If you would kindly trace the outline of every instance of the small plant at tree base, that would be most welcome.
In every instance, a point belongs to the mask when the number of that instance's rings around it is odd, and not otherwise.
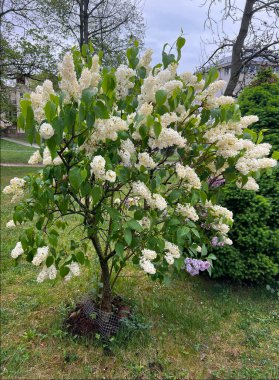
[[[112,290],[122,270],[130,260],[155,280],[167,280],[171,273],[186,268],[193,275],[202,270],[211,270],[213,255],[208,255],[206,245],[211,244],[232,244],[227,234],[233,221],[233,213],[217,204],[220,179],[235,182],[237,186],[249,190],[257,190],[256,179],[264,169],[276,166],[276,160],[268,157],[270,144],[259,144],[258,136],[248,129],[248,125],[258,120],[256,116],[241,117],[239,109],[233,98],[215,95],[224,87],[224,81],[217,81],[217,70],[212,70],[204,77],[186,72],[178,75],[177,69],[185,39],[180,36],[176,42],[177,56],[164,48],[163,63],[150,68],[151,53],[149,49],[138,59],[138,46],[127,50],[128,65],[121,65],[115,69],[101,66],[101,55],[94,55],[91,46],[84,46],[81,53],[76,50],[66,54],[59,68],[61,93],[55,93],[51,82],[47,80],[32,93],[21,101],[20,127],[25,129],[30,142],[36,140],[41,149],[30,157],[30,165],[43,161],[44,166],[37,174],[11,180],[4,193],[13,195],[12,201],[19,202],[14,208],[13,225],[33,219],[36,230],[27,228],[11,254],[15,260],[24,255],[28,261],[41,268],[37,282],[55,278],[59,272],[66,281],[79,274],[83,264],[90,265],[97,257],[101,274],[101,309],[110,312],[112,307]],[[68,249],[60,249],[58,243],[60,235],[67,224],[67,216],[78,215],[77,225],[82,223],[84,235],[80,240],[70,239]],[[88,243],[94,247],[95,257],[88,253]]]

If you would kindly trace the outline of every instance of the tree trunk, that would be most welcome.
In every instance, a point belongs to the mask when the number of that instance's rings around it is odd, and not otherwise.
[[[80,49],[81,51],[83,43],[84,44],[88,44],[88,40],[89,32],[88,28],[89,28],[88,24],[89,16],[88,12],[89,0],[80,0],[79,5],[79,14],[80,24],[79,22],[80,37],[79,41]]]
[[[112,295],[110,279],[110,273],[109,269],[108,262],[103,254],[102,250],[97,234],[93,234],[90,238],[92,242],[96,252],[97,253],[101,268],[101,281],[103,286],[102,291],[101,306],[101,310],[108,311],[106,312],[111,312],[112,307],[111,303],[112,299]],[[89,225],[91,221],[89,220]]]
[[[232,96],[238,82],[241,71],[243,67],[242,57],[242,53],[245,39],[248,33],[249,27],[253,14],[252,12],[254,3],[257,1],[255,0],[246,0],[245,9],[244,7],[243,15],[239,32],[233,47],[232,53],[231,68],[231,72],[229,81],[225,91],[224,95],[228,96]]]
[[[110,281],[110,277],[109,268],[107,262],[103,262],[105,263],[101,263],[102,275],[102,281],[101,279],[103,286],[102,291],[101,306],[101,310],[103,310],[107,312],[111,312],[112,306],[111,302],[112,300],[112,294]]]
[[[88,12],[89,0],[85,0],[84,3],[84,29],[83,27],[84,33],[84,44],[88,44],[89,40],[88,36],[89,36],[88,24],[89,16]]]
[[[79,26],[80,34],[79,39],[80,51],[81,51],[83,43],[84,43],[84,9],[83,4],[84,6],[84,2],[85,1],[81,0],[79,4],[80,11],[79,14],[80,21]]]

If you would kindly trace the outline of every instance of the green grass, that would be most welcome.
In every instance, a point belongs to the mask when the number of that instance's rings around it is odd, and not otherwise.
[[[34,148],[25,146],[15,143],[0,139],[1,158],[1,162],[4,163],[22,163],[27,164],[28,161],[33,152],[37,149]]]
[[[47,379],[230,379],[278,379],[278,315],[277,300],[262,288],[252,288],[214,282],[204,278],[190,278],[186,275],[173,281],[169,287],[151,281],[139,271],[128,267],[128,275],[133,277],[122,278],[116,290],[134,305],[137,312],[151,327],[128,340],[118,338],[112,345],[113,356],[105,356],[102,347],[93,340],[77,340],[65,334],[61,327],[63,320],[68,313],[67,305],[72,305],[91,289],[92,279],[95,271],[84,270],[83,276],[66,283],[59,280],[37,284],[36,279],[38,269],[25,262],[16,267],[8,254],[17,241],[22,227],[10,230],[5,228],[5,224],[10,218],[12,208],[8,196],[2,195],[2,217],[2,295],[1,314],[2,379]],[[14,176],[22,176],[35,168],[2,168],[1,179],[3,187]],[[66,233],[61,244],[69,239]]]

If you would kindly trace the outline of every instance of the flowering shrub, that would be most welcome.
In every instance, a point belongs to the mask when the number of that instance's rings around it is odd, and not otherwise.
[[[43,163],[44,167],[36,174],[13,180],[3,191],[14,196],[12,201],[21,202],[14,208],[13,224],[35,219],[36,231],[28,228],[11,254],[15,258],[25,255],[27,260],[42,268],[38,276],[38,281],[55,278],[58,273],[66,280],[80,274],[80,265],[90,264],[86,241],[92,242],[100,264],[102,288],[101,309],[110,311],[112,288],[121,271],[130,259],[154,279],[165,280],[170,270],[177,271],[185,267],[192,274],[211,269],[214,254],[208,255],[206,246],[213,240],[218,244],[232,244],[227,234],[233,221],[233,213],[217,204],[220,179],[235,182],[238,187],[253,190],[257,189],[256,177],[265,169],[276,165],[276,160],[267,158],[271,145],[258,143],[259,139],[247,127],[258,120],[256,116],[241,117],[239,109],[233,98],[216,95],[226,83],[216,80],[218,75],[214,69],[204,77],[186,72],[178,75],[177,69],[185,39],[179,37],[176,43],[177,55],[163,51],[163,63],[151,68],[151,51],[147,50],[139,60],[137,46],[126,51],[129,66],[121,65],[117,69],[101,66],[99,55],[93,55],[90,47],[85,46],[81,53],[75,50],[66,54],[59,68],[60,92],[56,94],[50,81],[46,81],[21,102],[20,127],[25,129],[30,142],[36,139],[41,148],[30,159],[29,164]],[[58,240],[67,222],[67,215],[80,215],[84,230],[84,238],[79,241],[71,240],[68,249],[59,249]]]

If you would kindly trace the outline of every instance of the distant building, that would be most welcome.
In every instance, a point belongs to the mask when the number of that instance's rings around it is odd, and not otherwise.
[[[20,111],[20,101],[25,93],[30,91],[30,79],[24,76],[19,78],[15,81],[14,85],[5,86],[6,93],[10,100],[11,106],[9,111],[1,113],[0,121],[1,123],[1,129],[4,129],[4,126],[6,126],[6,133],[25,133],[21,130],[18,130],[17,125],[15,121],[17,118]]]
[[[256,74],[259,69],[263,67],[272,67],[274,72],[279,75],[279,52],[278,55],[278,59],[277,63],[273,63],[261,57],[253,58],[249,63],[242,71],[239,78],[239,81],[234,92],[237,94],[241,89],[249,84]],[[225,57],[219,61],[215,66],[218,70],[219,74],[219,78],[228,82],[231,74],[231,57]]]

